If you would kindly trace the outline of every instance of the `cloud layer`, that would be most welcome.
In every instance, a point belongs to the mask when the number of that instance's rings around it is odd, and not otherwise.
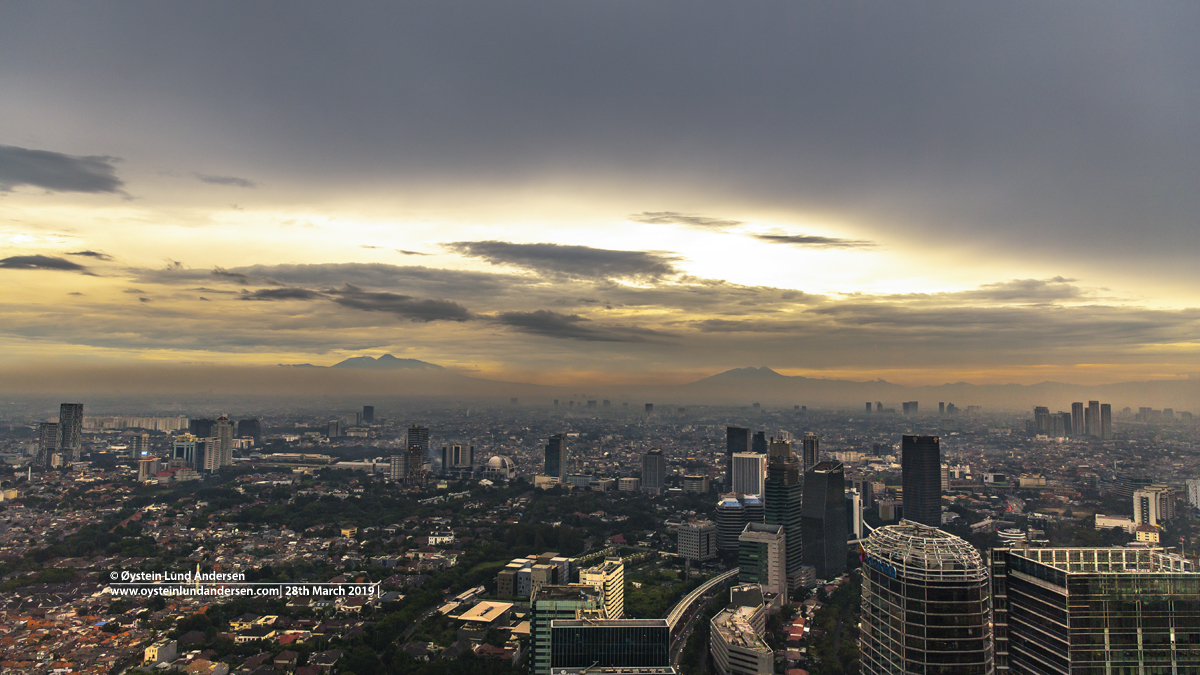
[[[28,149],[14,146],[0,145],[0,191],[6,191],[18,186],[26,185],[54,191],[103,193],[122,193],[124,184],[116,175],[115,158],[107,156],[74,156],[52,151]]]

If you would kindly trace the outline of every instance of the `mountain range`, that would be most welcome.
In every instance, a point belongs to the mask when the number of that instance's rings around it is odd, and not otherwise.
[[[745,405],[755,402],[772,406],[838,407],[863,410],[865,403],[882,402],[885,407],[900,408],[901,401],[919,401],[922,410],[935,410],[939,402],[953,403],[960,408],[976,404],[992,410],[1023,410],[1042,404],[1054,410],[1070,410],[1071,402],[1097,400],[1112,404],[1114,408],[1146,406],[1200,411],[1200,379],[1163,380],[1095,385],[1080,385],[1048,381],[1030,385],[1014,384],[995,385],[960,382],[931,386],[907,386],[881,380],[857,381],[783,375],[767,367],[736,368],[681,385],[575,385],[567,387],[497,381],[468,376],[428,362],[385,355],[375,358],[364,356],[350,358],[326,368],[331,370],[392,371],[409,389],[418,388],[434,394],[496,398],[516,395],[531,403],[552,399],[609,399],[638,406],[646,402],[681,406],[702,404]],[[314,369],[323,367],[301,364]]]

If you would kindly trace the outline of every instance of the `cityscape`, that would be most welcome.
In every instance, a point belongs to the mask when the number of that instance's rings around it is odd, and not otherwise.
[[[42,0],[1,5],[0,38],[0,675],[1200,675],[1200,116],[1200,2],[821,2],[470,0],[189,2]]]
[[[508,403],[490,407],[411,410],[377,401],[354,409],[217,411],[201,416],[109,409],[71,401],[9,417],[4,427],[0,551],[4,561],[0,663],[10,672],[359,673],[363,672],[630,673],[1067,673],[1157,667],[1200,668],[1200,572],[1196,568],[1200,531],[1200,423],[1188,411],[1119,408],[1095,400],[1060,405],[1086,411],[1082,426],[1068,413],[948,412],[946,406],[865,404],[861,410],[763,406],[660,408]],[[131,589],[175,588],[193,572],[213,588],[280,588],[296,595],[219,598],[191,593],[135,595]],[[141,586],[109,583],[113,571],[143,574]]]

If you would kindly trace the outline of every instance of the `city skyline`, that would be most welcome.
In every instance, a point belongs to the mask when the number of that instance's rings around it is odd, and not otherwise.
[[[503,9],[292,7],[288,13],[217,3],[184,11],[122,3],[106,10],[73,7],[70,22],[55,5],[18,6],[0,29],[1,83],[10,94],[0,105],[0,279],[10,291],[0,306],[0,373],[12,383],[84,368],[97,383],[117,383],[130,371],[159,389],[191,363],[291,385],[278,363],[330,365],[349,357],[389,353],[486,379],[549,385],[677,385],[732,368],[767,365],[786,375],[922,385],[1059,381],[1086,384],[1179,379],[1197,373],[1194,237],[1200,135],[1192,118],[1200,54],[1187,31],[1200,10],[1190,6],[943,7],[936,14],[904,5],[861,14],[846,7],[744,8],[705,3],[650,8],[624,3],[574,8],[539,2]]]

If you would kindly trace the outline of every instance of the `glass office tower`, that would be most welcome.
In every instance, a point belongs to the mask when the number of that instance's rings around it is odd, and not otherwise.
[[[903,519],[898,525],[883,527],[872,532],[863,547],[863,581],[861,601],[860,657],[862,675],[992,675],[994,667],[988,569],[978,551],[969,543],[944,531]]]

